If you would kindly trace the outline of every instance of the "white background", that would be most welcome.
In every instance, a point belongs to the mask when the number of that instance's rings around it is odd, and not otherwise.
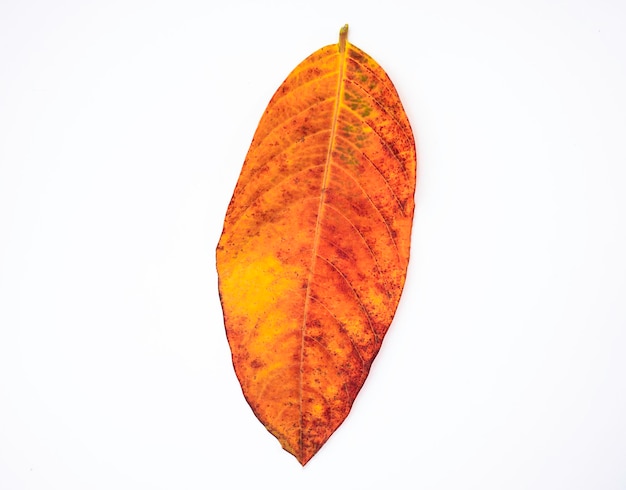
[[[2,0],[0,12],[0,489],[175,489],[248,488],[624,490],[626,483],[626,9],[623,1],[320,1],[229,2],[112,0],[107,2]],[[256,125],[273,92],[296,64],[319,47],[336,42],[339,28],[348,21],[351,41],[377,59],[395,82],[419,141],[420,169],[411,264],[402,304],[369,378],[346,422],[304,469],[267,433],[246,404],[232,369],[218,298],[214,253],[228,202]]]

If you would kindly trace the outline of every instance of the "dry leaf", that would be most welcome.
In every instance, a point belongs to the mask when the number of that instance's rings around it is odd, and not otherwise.
[[[366,377],[396,310],[404,284],[409,256],[416,173],[416,152],[411,128],[395,89],[385,72],[371,57],[347,41],[347,25],[340,32],[339,43],[319,49],[296,67],[273,96],[258,126],[226,214],[224,229],[216,251],[220,294],[234,367],[245,397],[258,418],[301,463],[306,464],[345,419]]]

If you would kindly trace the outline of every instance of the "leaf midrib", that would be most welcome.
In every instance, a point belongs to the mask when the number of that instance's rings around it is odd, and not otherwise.
[[[311,286],[317,259],[321,232],[322,215],[326,198],[326,192],[330,178],[330,173],[332,154],[335,144],[339,111],[341,105],[342,93],[344,89],[344,82],[345,68],[348,48],[346,39],[340,41],[338,45],[339,53],[339,68],[335,103],[332,118],[331,131],[329,137],[328,148],[320,192],[320,195],[316,220],[309,274],[306,289],[302,324],[301,325],[301,344],[299,364],[299,449],[299,459],[303,458],[304,441],[303,434],[303,376],[304,344],[306,325],[311,294]]]

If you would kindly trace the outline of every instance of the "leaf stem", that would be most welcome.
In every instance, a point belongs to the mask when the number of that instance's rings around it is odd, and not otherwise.
[[[345,51],[346,41],[347,41],[348,29],[348,24],[346,24],[340,29],[339,36],[339,52],[342,53]]]

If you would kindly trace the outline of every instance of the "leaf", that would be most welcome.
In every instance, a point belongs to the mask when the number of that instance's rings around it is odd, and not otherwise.
[[[246,399],[259,420],[304,466],[345,419],[368,374],[396,310],[404,284],[409,256],[416,173],[416,152],[411,128],[395,89],[385,72],[371,57],[347,41],[347,25],[341,29],[339,43],[317,50],[294,69],[272,98],[258,126],[227,211],[223,231],[217,250],[219,289],[234,367]]]

